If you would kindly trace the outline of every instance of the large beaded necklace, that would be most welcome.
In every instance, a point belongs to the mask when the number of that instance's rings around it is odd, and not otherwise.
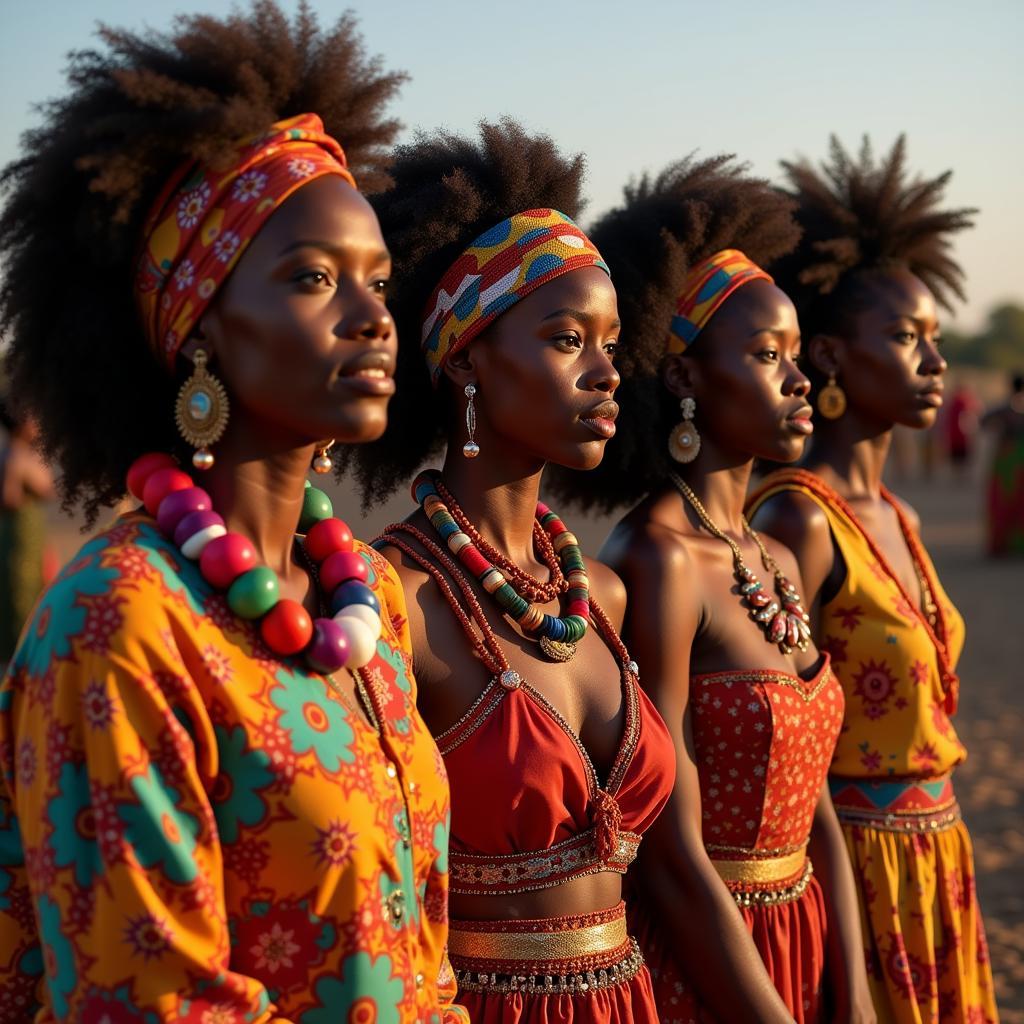
[[[715,524],[692,489],[676,473],[670,473],[668,477],[686,501],[691,505],[702,524],[712,535],[728,544],[733,553],[734,573],[738,581],[741,598],[748,607],[754,620],[763,631],[767,642],[777,645],[783,654],[789,655],[794,647],[804,652],[809,645],[810,634],[809,617],[803,608],[800,596],[792,584],[785,576],[757,533],[751,528],[745,517],[741,517],[744,531],[756,544],[760,552],[763,565],[775,578],[776,598],[767,592],[756,575],[745,563],[739,546]]]
[[[368,584],[369,565],[354,549],[353,535],[347,525],[335,516],[328,496],[307,482],[299,525],[303,552],[315,567],[314,578],[328,598],[332,616],[313,619],[299,602],[280,596],[278,575],[267,566],[257,565],[255,548],[245,536],[227,531],[223,518],[212,509],[212,499],[168,454],[148,453],[135,461],[127,473],[128,489],[156,519],[160,531],[177,545],[185,557],[197,562],[205,581],[225,592],[229,608],[241,618],[258,622],[262,640],[276,656],[285,657],[301,654],[309,668],[326,676],[333,689],[338,689],[330,675],[343,668],[357,670],[372,661],[382,629],[380,603]]]
[[[544,538],[538,545],[543,560],[550,565],[556,555],[558,574],[552,569],[552,579],[547,585],[535,580],[485,543],[441,482],[437,471],[426,471],[417,477],[412,486],[413,495],[437,533],[451,551],[494,599],[505,614],[509,615],[526,634],[538,636],[541,649],[550,660],[562,662],[571,660],[590,623],[589,580],[577,539],[554,512],[542,502],[537,502],[535,536]],[[534,601],[550,601],[564,591],[566,598],[565,614],[556,617],[543,612]],[[528,600],[519,591],[525,591],[532,600]]]

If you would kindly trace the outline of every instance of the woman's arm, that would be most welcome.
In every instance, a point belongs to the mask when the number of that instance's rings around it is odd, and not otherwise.
[[[827,974],[831,1003],[831,1019],[838,1024],[874,1024],[876,1018],[872,1003],[866,971],[866,963],[855,884],[848,854],[826,781],[822,788],[816,808],[810,839],[809,853],[825,899],[827,919]]]
[[[677,774],[673,796],[644,839],[638,876],[648,907],[657,909],[657,921],[677,955],[679,972],[691,984],[708,1010],[720,1020],[791,1024],[793,1020],[771,980],[731,894],[711,864],[702,841],[700,791],[688,708],[689,662],[700,619],[700,602],[692,567],[681,544],[675,538],[650,536],[633,543],[611,563],[625,581],[628,597],[624,638],[641,669],[641,680],[672,733],[676,750]],[[616,551],[614,536],[609,550]]]
[[[288,1024],[275,1014],[268,993],[260,981],[234,970],[224,897],[223,856],[213,809],[202,777],[207,769],[196,750],[216,746],[198,693],[181,671],[161,673],[157,663],[143,669],[120,654],[77,655],[75,660],[46,659],[47,638],[32,637],[32,657],[40,672],[19,666],[4,682],[0,697],[0,746],[7,755],[21,751],[20,768],[5,762],[0,813],[8,817],[3,854],[12,884],[6,893],[6,912],[0,915],[0,950],[23,955],[38,941],[37,976],[46,975],[38,993],[57,1020],[102,1019],[104,1010],[120,1014],[122,996],[137,1016],[159,1022],[203,1017],[248,1020],[256,1024]]]

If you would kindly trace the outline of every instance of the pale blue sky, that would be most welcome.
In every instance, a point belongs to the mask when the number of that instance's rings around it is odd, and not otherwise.
[[[584,151],[589,162],[587,221],[615,202],[623,183],[642,170],[655,170],[692,150],[736,152],[764,176],[777,177],[777,160],[797,154],[823,156],[830,131],[853,147],[867,130],[878,147],[888,146],[900,131],[908,132],[912,165],[930,174],[952,167],[949,203],[982,207],[975,230],[956,240],[956,253],[968,272],[969,302],[954,317],[960,327],[974,328],[995,301],[1024,301],[1024,283],[1016,243],[1024,234],[1024,131],[1024,5],[1017,0],[865,0],[855,3],[735,0],[717,3],[659,0],[524,0],[512,4],[473,0],[379,0],[374,4],[312,0],[323,22],[331,22],[349,5],[358,12],[369,48],[413,76],[394,108],[408,129],[441,125],[470,132],[477,120],[508,113],[553,136],[565,149]],[[0,163],[15,157],[20,133],[33,121],[32,103],[61,92],[66,51],[89,44],[94,23],[165,28],[176,11],[191,10],[225,13],[231,0],[0,0]]]

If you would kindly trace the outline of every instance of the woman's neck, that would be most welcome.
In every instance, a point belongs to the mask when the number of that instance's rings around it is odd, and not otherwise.
[[[848,498],[879,498],[884,469],[892,438],[892,425],[868,427],[849,416],[825,425],[818,425],[806,463],[807,468],[826,478],[839,493]]]
[[[511,465],[509,460],[484,453],[472,460],[464,458],[458,446],[450,445],[441,473],[444,482],[467,518],[487,542],[525,571],[536,570],[537,561],[533,545],[533,531],[544,463],[534,462]]]
[[[227,528],[244,536],[252,543],[261,562],[285,578],[292,572],[293,545],[303,503],[306,477],[314,450],[313,446],[296,447],[276,445],[255,431],[234,429],[216,447],[216,464],[197,481],[211,495],[214,509],[224,518]]]
[[[742,516],[754,459],[748,456],[743,458],[726,458],[706,447],[695,462],[680,468],[679,473],[697,496],[711,520],[719,530],[736,537],[743,537]]]

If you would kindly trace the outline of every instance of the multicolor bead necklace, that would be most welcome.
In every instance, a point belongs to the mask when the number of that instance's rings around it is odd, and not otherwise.
[[[733,553],[734,573],[738,581],[740,593],[754,620],[764,632],[766,641],[777,645],[783,654],[788,655],[795,648],[805,652],[810,640],[809,617],[802,606],[800,596],[768,551],[759,536],[750,526],[745,517],[741,517],[744,531],[758,547],[764,567],[774,575],[777,599],[767,592],[754,572],[745,565],[740,547],[713,522],[694,492],[676,473],[670,473],[668,477],[686,501],[691,505],[700,521],[712,535],[728,544]]]
[[[414,498],[420,504],[435,530],[451,551],[496,601],[504,613],[510,616],[527,635],[538,635],[542,651],[552,661],[567,661],[575,655],[576,645],[586,633],[590,619],[589,581],[576,537],[570,533],[558,516],[542,502],[537,502],[536,519],[550,540],[552,551],[557,555],[566,584],[566,610],[563,616],[555,617],[543,612],[539,606],[523,597],[508,579],[526,577],[533,593],[544,594],[548,588],[517,568],[512,573],[507,568],[511,563],[504,559],[505,573],[483,554],[478,543],[479,535],[471,526],[469,532],[461,527],[459,520],[468,525],[465,515],[448,494],[450,506],[442,499],[437,486],[439,475],[436,471],[427,471],[417,476],[412,488]]]
[[[380,603],[368,584],[369,565],[354,549],[353,535],[347,525],[335,516],[328,496],[307,482],[299,525],[303,550],[315,568],[314,578],[328,598],[333,616],[312,618],[299,602],[281,597],[279,579],[271,568],[257,564],[255,548],[245,536],[227,531],[223,518],[212,509],[212,498],[166,453],[150,453],[137,459],[128,471],[127,488],[155,518],[162,533],[173,540],[185,557],[197,562],[205,581],[226,592],[229,608],[241,618],[259,622],[260,635],[269,649],[280,658],[301,654],[309,667],[326,676],[330,685],[338,690],[330,674],[344,668],[355,670],[371,662],[382,630]],[[368,695],[361,693],[364,702],[370,707]]]

